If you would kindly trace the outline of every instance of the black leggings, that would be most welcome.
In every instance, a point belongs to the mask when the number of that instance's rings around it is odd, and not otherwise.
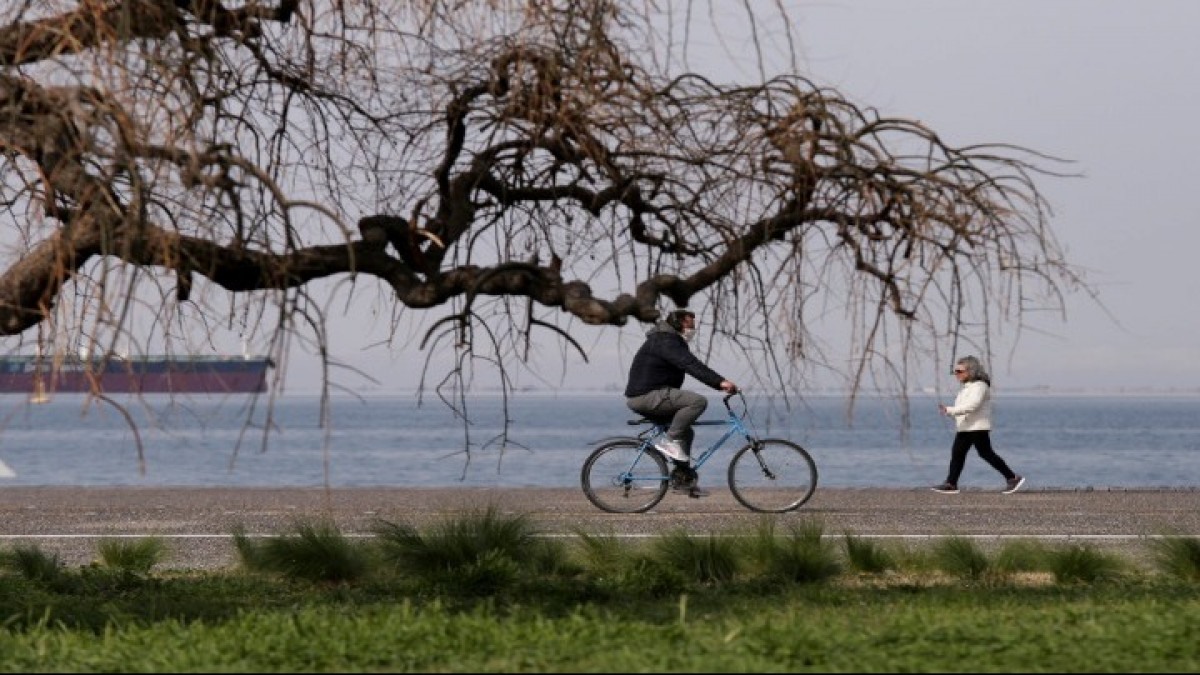
[[[952,447],[951,460],[947,477],[947,482],[956,486],[964,467],[967,455],[972,445],[976,448],[978,455],[991,466],[1003,475],[1006,480],[1014,478],[1015,474],[1001,457],[994,452],[991,445],[989,431],[962,431],[956,433]]]

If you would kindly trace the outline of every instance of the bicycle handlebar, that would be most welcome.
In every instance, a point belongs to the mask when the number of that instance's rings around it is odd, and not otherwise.
[[[736,391],[726,394],[722,397],[722,401],[728,412],[732,413],[733,411],[729,401],[736,396],[741,397],[743,406],[746,406],[742,388],[738,388]]]

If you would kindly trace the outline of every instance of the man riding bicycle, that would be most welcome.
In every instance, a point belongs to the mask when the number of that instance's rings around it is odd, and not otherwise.
[[[692,426],[707,408],[708,400],[700,394],[680,388],[687,374],[713,388],[732,394],[738,391],[737,385],[715,372],[692,354],[688,344],[696,332],[695,314],[688,310],[675,310],[646,333],[646,339],[633,359],[625,392],[627,406],[633,411],[657,422],[669,425],[666,435],[655,447],[687,472],[692,482],[677,487],[694,492],[694,472],[689,469],[689,456],[695,433]]]

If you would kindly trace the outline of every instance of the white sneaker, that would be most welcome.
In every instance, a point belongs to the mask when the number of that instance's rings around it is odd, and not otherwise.
[[[690,457],[685,453],[681,444],[678,440],[671,439],[664,437],[654,444],[656,448],[669,458],[678,462],[688,462]]]

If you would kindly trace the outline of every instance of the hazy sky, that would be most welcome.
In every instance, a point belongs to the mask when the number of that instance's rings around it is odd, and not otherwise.
[[[1082,178],[1044,180],[1041,185],[1055,210],[1054,226],[1071,260],[1084,267],[1112,317],[1082,296],[1072,299],[1066,321],[1042,320],[1045,335],[1024,334],[1012,359],[992,366],[999,380],[1021,385],[1200,388],[1200,285],[1193,270],[1200,247],[1200,220],[1194,199],[1200,192],[1200,173],[1195,156],[1200,147],[1200,79],[1193,70],[1200,61],[1200,3],[1183,0],[1025,0],[997,2],[967,0],[835,1],[802,3],[796,15],[808,65],[820,80],[890,113],[921,119],[953,143],[1008,141],[1075,161]]]
[[[805,75],[887,115],[920,119],[953,145],[1006,141],[1074,161],[1069,168],[1083,177],[1043,179],[1040,183],[1054,210],[1053,226],[1071,261],[1085,269],[1087,278],[1099,291],[1103,309],[1081,294],[1070,298],[1065,321],[1057,315],[1038,318],[1012,350],[1002,347],[992,368],[997,383],[1012,387],[1200,389],[1200,285],[1193,270],[1200,247],[1200,219],[1195,201],[1200,189],[1200,79],[1192,71],[1200,60],[1200,2],[1185,0],[1118,1],[1114,0],[830,0],[790,3]],[[333,353],[389,382],[382,391],[405,390],[414,385],[413,365],[421,356],[364,347],[379,338],[350,329],[333,332]],[[580,335],[594,355],[590,364],[568,357],[567,388],[623,383],[627,362],[608,349],[613,333]],[[292,359],[288,391],[301,391],[315,384],[315,370],[302,358]],[[726,69],[734,58],[718,53],[708,60]],[[621,339],[634,341],[643,328],[631,325]],[[547,373],[548,384],[559,383],[559,372]]]

